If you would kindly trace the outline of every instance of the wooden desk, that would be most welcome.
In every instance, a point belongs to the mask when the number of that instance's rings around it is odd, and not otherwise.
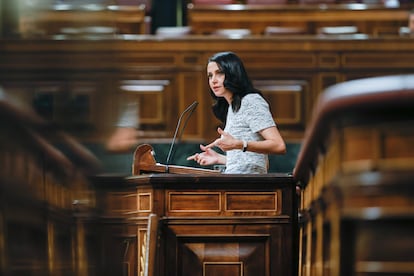
[[[22,36],[28,36],[62,34],[77,36],[85,34],[99,34],[104,35],[113,34],[145,34],[146,30],[145,22],[145,5],[133,6],[123,6],[111,5],[107,6],[93,5],[77,5],[61,4],[56,5],[51,8],[37,8],[22,14],[20,21]],[[107,28],[112,28],[112,31]]]
[[[358,31],[362,33],[375,35],[383,33],[393,33],[398,34],[399,27],[407,25],[409,7],[393,8],[387,8],[381,5],[351,4],[328,4],[314,5],[312,4],[302,5],[293,4],[285,5],[194,5],[190,4],[188,7],[188,25],[192,27],[192,31],[196,34],[209,34],[218,29],[235,28],[246,28],[251,30],[253,34],[263,34],[266,27],[271,26],[298,27],[304,28],[308,34],[316,34],[319,27],[353,25],[358,27]]]
[[[252,175],[217,175],[152,174],[129,177],[123,180],[99,180],[97,184],[98,194],[98,203],[105,211],[101,221],[111,235],[103,239],[106,243],[105,248],[109,250],[111,255],[120,257],[106,271],[120,272],[121,264],[127,264],[128,275],[135,275],[142,270],[141,264],[137,263],[142,253],[142,246],[147,228],[147,222],[149,214],[155,214],[160,218],[159,241],[157,256],[158,272],[154,275],[266,275],[296,275],[296,230],[295,186],[290,176],[282,174]],[[129,240],[129,248],[122,241]]]

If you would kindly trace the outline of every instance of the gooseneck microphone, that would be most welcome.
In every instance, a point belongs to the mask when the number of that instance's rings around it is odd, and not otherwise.
[[[170,146],[166,161],[166,173],[170,172],[169,171],[169,165],[172,155],[173,150],[179,129],[180,129],[181,121],[185,114],[189,113],[185,120],[185,121],[179,136],[180,138],[186,126],[189,119],[199,103],[195,100],[191,105],[186,108],[181,114],[177,123],[173,139]]]

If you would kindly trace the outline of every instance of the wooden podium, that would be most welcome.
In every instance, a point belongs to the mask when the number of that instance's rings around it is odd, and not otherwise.
[[[145,173],[162,173],[185,174],[200,174],[204,175],[209,174],[218,174],[221,172],[214,170],[174,165],[168,165],[157,163],[154,157],[153,149],[151,145],[147,144],[138,145],[134,153],[134,157],[133,161],[132,172],[133,175],[137,175]]]
[[[160,173],[166,168],[161,164],[144,165],[146,160],[152,162],[148,154],[152,149],[151,145],[137,148],[133,166],[135,175],[125,178],[121,184],[117,181],[106,187],[104,195],[100,197],[107,208],[108,226],[119,235],[124,237],[123,244],[128,240],[128,247],[119,244],[119,238],[113,238],[114,244],[108,248],[120,248],[125,251],[120,252],[125,275],[138,275],[143,272],[145,255],[147,246],[148,218],[155,214],[158,218],[155,259],[152,263],[154,270],[153,275],[179,276],[184,275],[267,275],[296,275],[296,203],[295,184],[291,176],[285,174],[241,175],[220,174],[214,171],[188,168],[187,172],[182,168],[176,171],[170,166],[170,173]],[[111,250],[112,256],[117,255]]]

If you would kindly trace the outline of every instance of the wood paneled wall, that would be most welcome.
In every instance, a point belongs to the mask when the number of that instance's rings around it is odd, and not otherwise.
[[[241,56],[253,81],[264,93],[269,101],[282,133],[287,140],[301,139],[312,112],[312,108],[319,93],[328,86],[344,81],[366,77],[413,72],[414,53],[412,37],[363,37],[354,36],[331,38],[323,38],[315,36],[294,37],[251,37],[243,39],[234,39],[200,36],[191,36],[177,39],[142,36],[137,36],[126,39],[78,40],[5,40],[0,46],[0,83],[7,89],[29,104],[35,103],[45,116],[84,139],[97,142],[102,141],[116,122],[120,112],[120,98],[137,101],[140,106],[141,129],[145,130],[144,135],[160,138],[172,137],[179,113],[196,99],[200,104],[189,122],[183,138],[189,140],[209,140],[215,138],[218,121],[213,118],[210,108],[211,102],[205,72],[206,60],[213,52],[232,50]],[[136,84],[135,90],[131,92],[123,85]]]

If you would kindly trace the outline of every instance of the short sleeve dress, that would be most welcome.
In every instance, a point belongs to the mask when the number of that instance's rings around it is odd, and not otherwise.
[[[240,108],[237,112],[233,112],[230,104],[227,116],[226,126],[224,130],[237,139],[249,141],[260,141],[264,139],[258,132],[262,130],[276,125],[269,108],[269,105],[261,95],[256,93],[246,94],[242,99]],[[255,174],[267,173],[268,167],[268,158],[267,154],[256,153],[248,151],[244,152],[238,149],[226,152],[227,159],[226,166],[224,173],[231,174]]]

